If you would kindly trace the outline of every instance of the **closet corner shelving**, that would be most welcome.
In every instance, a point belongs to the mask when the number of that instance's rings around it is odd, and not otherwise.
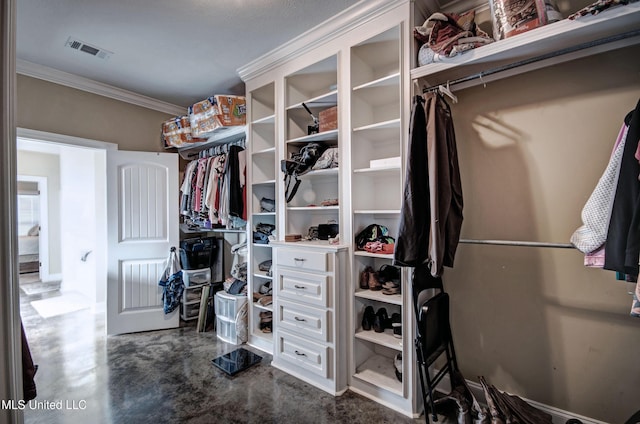
[[[272,260],[271,244],[253,243],[252,232],[260,222],[277,226],[272,234],[275,239],[279,234],[277,214],[278,201],[277,178],[277,145],[276,138],[277,130],[275,81],[249,90],[247,94],[248,110],[248,127],[249,143],[248,178],[249,184],[247,197],[249,213],[247,227],[249,241],[248,264],[248,281],[247,288],[249,305],[248,316],[248,344],[269,353],[273,352],[273,337],[270,324],[266,329],[260,323],[266,321],[270,318],[262,318],[260,314],[273,313],[272,304],[263,305],[254,298],[254,293],[265,295],[267,290],[260,291],[261,287],[271,288],[273,279],[269,270],[261,270],[260,265]],[[263,207],[262,199],[271,199],[274,205],[273,210]]]

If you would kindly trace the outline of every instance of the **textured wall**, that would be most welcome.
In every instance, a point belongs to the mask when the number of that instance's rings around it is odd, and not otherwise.
[[[623,422],[639,407],[637,395],[640,382],[640,344],[638,338],[640,319],[628,317],[632,298],[627,294],[626,283],[617,281],[613,272],[583,267],[583,254],[573,249],[486,246],[465,244],[459,247],[454,269],[445,270],[445,285],[452,296],[452,324],[460,365],[467,379],[476,380],[481,375],[498,388],[559,408],[609,422]],[[605,168],[624,117],[636,104],[640,95],[639,66],[640,48],[634,47],[560,65],[458,92],[459,102],[453,108],[465,202],[462,238],[522,240],[568,243],[572,233],[581,223],[581,210]]]
[[[160,139],[161,123],[172,115],[170,115],[68,87],[21,75],[17,76],[17,127],[79,137],[118,144],[120,150],[144,151],[163,151]]]

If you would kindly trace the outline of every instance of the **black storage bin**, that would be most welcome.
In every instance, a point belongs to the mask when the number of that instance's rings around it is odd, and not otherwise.
[[[190,270],[208,268],[214,265],[215,259],[217,255],[216,249],[219,247],[215,237],[204,237],[202,238],[194,238],[182,240],[180,243],[180,256],[182,268]]]
[[[180,259],[182,268],[187,270],[211,268],[211,282],[221,282],[224,280],[223,263],[223,251],[224,239],[215,237],[199,237],[195,238],[184,239],[180,243]]]

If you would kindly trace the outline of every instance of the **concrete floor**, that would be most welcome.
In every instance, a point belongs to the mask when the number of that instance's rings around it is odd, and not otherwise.
[[[212,359],[237,347],[217,340],[215,332],[197,333],[193,325],[184,325],[178,329],[105,337],[104,332],[104,317],[87,309],[45,319],[29,304],[33,300],[60,295],[56,292],[21,297],[21,314],[34,360],[39,367],[36,379],[39,406],[24,408],[25,423],[258,423],[424,423],[424,417],[411,419],[350,391],[339,397],[334,397],[270,366],[271,356],[245,346],[264,358],[260,363],[232,378],[228,377],[211,364]]]

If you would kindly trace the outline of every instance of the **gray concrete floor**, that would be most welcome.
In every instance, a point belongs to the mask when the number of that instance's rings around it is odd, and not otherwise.
[[[424,417],[411,419],[350,391],[340,397],[334,397],[269,365],[272,357],[258,350],[243,346],[263,357],[261,362],[231,379],[212,365],[211,359],[237,348],[217,340],[215,332],[196,333],[193,323],[176,329],[106,337],[104,330],[104,317],[87,309],[45,319],[29,304],[33,300],[59,295],[58,291],[48,293],[21,297],[21,313],[34,361],[39,367],[36,377],[39,404],[28,404],[24,411],[25,423],[245,423],[424,423]],[[442,423],[455,422],[441,419]]]

